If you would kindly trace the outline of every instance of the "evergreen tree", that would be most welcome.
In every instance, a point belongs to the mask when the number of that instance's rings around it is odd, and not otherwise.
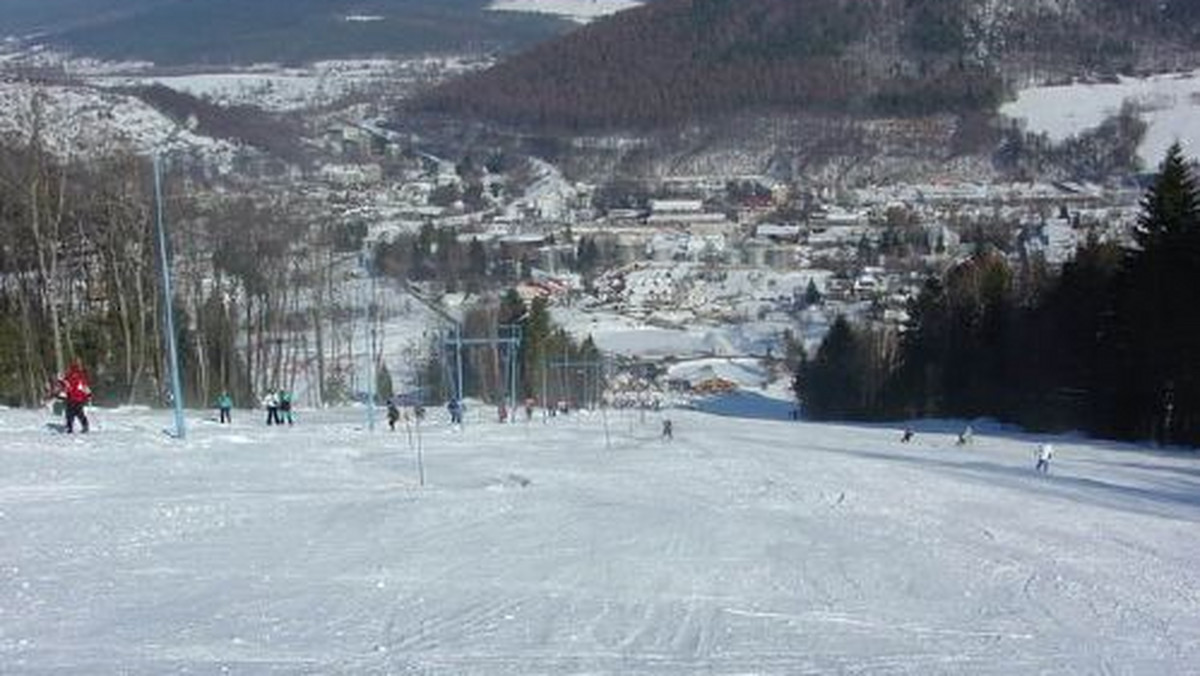
[[[394,396],[394,382],[389,370],[386,365],[381,363],[377,368],[375,393],[377,402],[386,402]]]
[[[1181,146],[1177,142],[1169,148],[1160,168],[1158,176],[1141,203],[1143,211],[1139,218],[1135,237],[1145,255],[1154,255],[1178,245],[1183,246],[1190,240],[1193,244],[1196,237],[1197,220],[1200,215],[1200,202],[1195,181],[1183,156]]]
[[[813,279],[810,278],[806,287],[804,298],[804,307],[810,307],[821,304],[823,302],[823,298]]]
[[[841,419],[861,417],[863,397],[861,347],[859,337],[845,316],[839,316],[834,322],[812,361],[803,365],[796,386],[799,397],[808,415],[815,419]]]
[[[1196,313],[1194,287],[1200,276],[1200,194],[1178,143],[1169,149],[1156,179],[1145,196],[1135,236],[1139,248],[1129,251],[1121,278],[1111,345],[1113,363],[1124,367],[1116,375],[1123,385],[1108,390],[1115,396],[1108,404],[1115,421],[1114,434],[1134,438],[1151,437],[1163,442],[1200,442],[1200,314]]]
[[[783,357],[786,367],[793,373],[798,372],[802,363],[806,360],[805,350],[802,342],[790,328],[784,331],[782,339],[784,356]]]
[[[898,403],[907,416],[943,415],[942,373],[947,356],[949,335],[947,327],[948,321],[944,286],[940,278],[931,275],[925,282],[917,297],[909,301],[908,318],[902,336],[898,372],[894,375],[890,388],[890,399]]]
[[[581,237],[576,252],[576,263],[580,272],[588,276],[595,271],[600,263],[600,255],[599,248],[593,237]]]
[[[887,398],[892,408],[907,415],[944,415],[968,417],[1003,414],[1019,392],[1020,386],[1012,381],[1009,344],[1011,338],[1013,318],[1011,274],[1002,256],[994,252],[984,251],[950,269],[943,280],[933,277],[927,280],[917,298],[909,303],[909,319],[904,329],[900,348],[899,367],[889,382]]]
[[[483,244],[478,238],[474,238],[468,246],[467,259],[468,292],[479,293],[482,287],[483,282],[488,276],[489,264],[487,252]]]
[[[599,366],[604,358],[590,333],[580,344],[576,358],[583,365],[578,373],[582,381],[578,387],[581,394],[578,400],[581,405],[592,407],[600,405],[603,392],[605,388],[603,369]]]
[[[1089,239],[1055,281],[1026,273],[1019,295],[1014,289],[1013,275],[1003,257],[984,247],[939,278],[930,278],[910,305],[901,343],[899,364],[887,384],[887,413],[968,417],[990,415],[1038,427],[1077,428],[1126,439],[1155,439],[1164,443],[1200,444],[1200,313],[1196,313],[1194,286],[1200,275],[1200,189],[1178,145],[1170,150],[1143,202],[1134,247],[1123,251],[1116,246]],[[888,340],[837,321],[813,361],[800,368],[796,386],[813,418],[876,415],[882,408],[875,392],[877,375],[890,369]]]
[[[1102,351],[1112,316],[1114,286],[1121,262],[1121,249],[1116,244],[1103,242],[1093,237],[1078,249],[1074,259],[1064,265],[1062,272],[1021,316],[1010,347],[1017,386],[1025,396],[1012,410],[1014,418],[1034,427],[1061,431],[1083,429],[1102,431],[1109,423],[1108,413],[1098,408],[1098,402],[1112,397],[1107,392],[1120,383],[1105,376],[1106,366]]]
[[[525,396],[532,396],[535,392],[540,395],[541,388],[549,376],[546,362],[550,355],[553,330],[547,300],[541,296],[531,301],[527,317],[523,325],[524,331],[522,353],[523,375],[522,380]]]
[[[525,318],[526,312],[526,306],[524,301],[518,292],[513,288],[509,288],[500,299],[500,306],[497,318],[498,323],[502,325],[517,325]]]

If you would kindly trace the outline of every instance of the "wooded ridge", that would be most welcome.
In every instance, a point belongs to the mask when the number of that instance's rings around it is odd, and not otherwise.
[[[645,129],[749,109],[829,111],[870,115],[918,115],[992,110],[1004,98],[1006,83],[1042,76],[1117,73],[1161,66],[1194,53],[1200,41],[1200,10],[1188,0],[1148,1],[1093,0],[1089,3],[1028,3],[967,0],[660,0],[619,14],[519,54],[486,71],[448,83],[418,99],[412,108],[534,129],[579,132],[609,129]]]

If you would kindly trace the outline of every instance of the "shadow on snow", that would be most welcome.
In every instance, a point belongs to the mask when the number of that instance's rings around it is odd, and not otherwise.
[[[743,390],[697,399],[690,403],[688,408],[701,412],[725,417],[729,417],[764,420],[790,420],[795,407],[795,403],[765,396],[759,393]]]
[[[998,485],[1023,491],[1036,490],[1049,494],[1057,494],[1066,499],[1086,501],[1099,506],[1174,518],[1187,517],[1178,510],[1180,506],[1198,510],[1194,518],[1200,521],[1200,481],[1181,477],[1173,467],[1144,465],[1150,475],[1144,478],[1153,486],[1137,486],[1112,480],[1074,474],[1070,468],[1077,462],[1058,460],[1048,476],[1040,476],[1033,471],[1031,462],[1027,465],[1016,465],[979,459],[980,450],[948,448],[946,452],[954,454],[943,459],[899,451],[894,453],[818,445],[809,445],[810,450],[923,467],[934,471],[979,479],[991,485]],[[1092,461],[1082,461],[1078,464],[1099,464]]]

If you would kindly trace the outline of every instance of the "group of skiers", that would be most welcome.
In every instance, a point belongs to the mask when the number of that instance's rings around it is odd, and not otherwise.
[[[273,389],[268,391],[262,400],[262,404],[267,413],[266,422],[267,426],[276,425],[282,425],[286,422],[289,426],[294,424],[294,417],[292,408],[293,400],[292,393],[284,389]]]
[[[1050,463],[1054,456],[1055,451],[1051,443],[1040,443],[1034,451],[1033,455],[1035,462],[1035,471],[1044,474],[1049,472]],[[973,427],[968,424],[959,434],[955,442],[956,446],[967,446],[973,443]],[[910,443],[915,436],[915,432],[911,426],[906,426],[901,435],[900,443]]]
[[[79,360],[74,359],[56,383],[52,394],[64,403],[65,417],[65,432],[73,433],[78,420],[81,433],[89,432],[89,421],[86,414],[86,405],[92,401],[92,392],[88,373]],[[266,425],[294,425],[293,402],[292,393],[284,389],[270,389],[262,399],[262,404],[267,413]],[[1035,471],[1043,474],[1048,473],[1055,452],[1051,443],[1041,443],[1034,451]],[[233,399],[226,389],[216,399],[215,406],[218,411],[220,424],[231,424]],[[452,399],[446,404],[451,424],[462,425],[464,406],[460,400]],[[386,403],[389,428],[393,430],[401,415],[398,403],[390,397]],[[970,445],[973,440],[973,428],[968,424],[957,438],[956,445]],[[663,418],[661,437],[665,440],[673,439],[673,423],[670,418]],[[907,425],[902,432],[901,443],[910,443],[916,432]],[[414,408],[414,416],[419,421],[424,418],[424,408],[417,404]],[[532,418],[532,402],[526,401],[525,408],[527,420]],[[507,421],[508,411],[502,406],[499,413],[501,422]]]
[[[388,424],[390,430],[394,431],[397,423],[401,420],[402,416],[400,405],[393,397],[386,400],[386,415]],[[424,407],[419,404],[413,405],[413,416],[418,423],[424,419],[425,413]]]
[[[261,403],[266,412],[266,422],[268,426],[273,425],[294,424],[295,419],[292,406],[293,398],[292,393],[283,389],[271,389],[263,396]],[[223,390],[216,398],[214,405],[218,413],[218,423],[223,424],[232,424],[232,417],[233,399],[228,390]]]

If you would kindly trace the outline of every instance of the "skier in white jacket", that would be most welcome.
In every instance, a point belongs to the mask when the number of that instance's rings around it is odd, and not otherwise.
[[[282,420],[279,414],[279,409],[280,403],[277,391],[273,388],[266,393],[262,400],[262,406],[267,410],[266,425],[282,425]]]
[[[1048,472],[1051,460],[1054,454],[1054,450],[1052,445],[1048,443],[1041,443],[1035,453],[1036,463],[1035,470],[1044,474]]]

